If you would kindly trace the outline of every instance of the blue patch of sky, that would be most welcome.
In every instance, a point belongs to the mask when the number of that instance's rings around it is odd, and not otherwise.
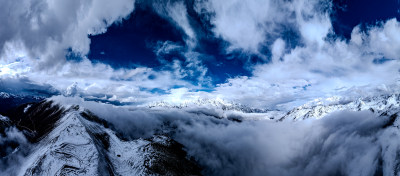
[[[91,40],[90,49],[88,56],[89,59],[96,60],[107,63],[116,68],[122,67],[127,68],[133,68],[139,65],[151,67],[156,67],[160,66],[153,51],[153,46],[156,45],[157,41],[166,41],[179,42],[183,43],[181,31],[175,29],[175,27],[166,20],[157,15],[151,7],[146,5],[144,6],[137,6],[128,19],[123,20],[121,23],[115,23],[110,26],[104,34],[89,36]]]
[[[99,61],[109,64],[115,68],[134,68],[140,66],[150,67],[156,69],[163,69],[164,65],[159,60],[154,52],[154,48],[158,42],[170,41],[184,46],[183,32],[177,28],[167,20],[159,16],[152,8],[149,4],[144,3],[142,4],[137,4],[130,17],[119,23],[112,24],[104,34],[89,36],[91,40],[90,51],[88,58],[95,62]],[[199,53],[204,56],[203,64],[208,68],[207,76],[212,78],[213,84],[222,83],[228,78],[245,75],[247,76],[252,73],[244,67],[245,61],[231,58],[235,58],[242,57],[240,53],[235,53],[226,55],[224,50],[227,45],[225,41],[214,37],[211,31],[209,30],[211,25],[195,12],[192,6],[188,10],[190,22],[198,38],[198,43],[194,51]],[[174,52],[163,56],[163,59],[170,62],[175,59],[183,61],[185,60],[182,52]],[[256,58],[252,58],[253,62],[258,62],[262,59]],[[188,77],[187,80],[195,82],[197,79]],[[69,59],[74,59],[74,55],[68,54]]]
[[[336,35],[348,39],[350,38],[351,32],[354,27],[360,24],[361,30],[366,30],[371,25],[376,25],[377,22],[385,21],[389,19],[396,18],[400,21],[400,1],[398,0],[341,0],[333,0],[334,12],[331,17],[334,31]]]

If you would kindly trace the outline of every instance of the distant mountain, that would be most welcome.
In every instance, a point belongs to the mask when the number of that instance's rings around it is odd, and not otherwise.
[[[354,111],[360,111],[367,110],[372,112],[378,115],[393,114],[400,111],[400,94],[393,94],[391,95],[384,95],[364,98],[360,98],[354,101],[344,102],[340,102],[324,105],[322,102],[318,105],[312,105],[306,104],[299,107],[295,108],[282,117],[280,120],[302,120],[310,118],[314,118],[318,119],[330,114],[334,112],[345,110]],[[317,102],[313,104],[318,104]]]
[[[150,108],[155,108],[159,107],[168,108],[175,108],[180,109],[198,107],[202,107],[216,109],[220,109],[226,111],[237,111],[247,113],[265,113],[270,111],[272,110],[267,109],[263,109],[248,107],[248,106],[233,102],[223,100],[218,98],[214,99],[210,99],[198,98],[200,99],[184,101],[185,102],[181,103],[175,104],[173,103],[162,101],[150,103],[148,106]]]
[[[203,123],[202,118],[209,118],[216,124],[232,124],[239,125],[244,121],[268,120],[269,123],[282,123],[279,121],[298,121],[310,118],[320,119],[335,112],[344,110],[353,111],[369,111],[379,116],[389,117],[385,126],[392,126],[397,119],[397,115],[400,111],[400,94],[392,94],[373,97],[369,97],[347,102],[339,101],[332,103],[322,103],[316,102],[298,107],[288,112],[272,111],[264,109],[257,109],[234,103],[227,102],[220,100],[201,99],[176,105],[163,102],[154,103],[143,109],[151,112],[173,112],[171,117],[167,116],[162,118],[171,119],[160,122],[160,130],[148,137],[142,138],[129,138],[113,123],[101,118],[81,105],[62,105],[49,100],[38,101],[42,98],[31,97],[37,102],[28,103],[10,109],[0,116],[0,133],[2,137],[0,144],[0,161],[5,168],[0,168],[4,170],[11,169],[12,162],[18,162],[19,169],[14,170],[16,175],[152,175],[201,175],[203,169],[185,150],[185,146],[175,141],[174,135],[177,128],[174,118],[178,111],[183,111],[185,116],[189,114],[196,114],[197,121],[188,120],[181,123]],[[26,97],[20,97],[10,94],[0,93],[3,100],[15,100],[19,98],[27,101]],[[155,113],[155,117],[161,115]],[[140,124],[147,122],[136,122]]]
[[[14,108],[20,105],[25,103],[38,102],[43,100],[48,97],[42,96],[24,95],[13,94],[13,93],[0,92],[0,113],[4,113],[8,110],[12,108]]]

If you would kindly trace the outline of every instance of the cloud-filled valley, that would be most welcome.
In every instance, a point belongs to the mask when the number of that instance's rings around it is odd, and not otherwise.
[[[202,173],[206,175],[354,175],[396,175],[398,168],[398,155],[399,143],[397,139],[399,134],[397,117],[399,101],[387,104],[392,108],[384,109],[379,113],[379,99],[370,103],[378,103],[376,106],[365,106],[375,111],[368,110],[354,111],[350,109],[331,113],[319,120],[312,118],[294,121],[290,119],[279,121],[266,119],[260,120],[252,120],[243,115],[242,122],[233,121],[226,118],[217,119],[213,114],[204,114],[202,108],[213,108],[205,104],[196,108],[185,109],[167,108],[131,108],[121,107],[84,100],[80,98],[67,98],[60,95],[51,99],[56,104],[61,104],[67,109],[77,104],[110,123],[107,128],[113,129],[125,140],[135,140],[148,138],[154,135],[166,134],[183,145],[184,149],[190,157],[194,158],[203,169]],[[29,159],[21,164],[22,166],[29,165]],[[30,144],[40,147],[40,144]]]
[[[179,172],[196,175],[198,166],[202,175],[399,175],[399,158],[398,126],[400,75],[400,3],[395,0],[384,2],[367,1],[313,0],[292,0],[288,1],[266,0],[149,0],[93,0],[60,2],[51,0],[18,0],[0,2],[0,79],[0,121],[1,173],[6,175],[49,174],[61,167],[56,173],[114,175],[124,175],[132,170],[137,174],[173,175]],[[67,154],[80,163],[79,167],[65,164]],[[88,157],[83,159],[75,154],[87,150]],[[41,170],[43,163],[55,165],[49,170]],[[43,135],[39,126],[51,124]],[[136,151],[122,156],[119,151]],[[65,131],[77,131],[78,137]],[[98,158],[95,163],[87,158]],[[19,170],[14,168],[18,165],[24,166]],[[61,113],[56,115],[48,109]],[[181,163],[196,163],[187,165]]]

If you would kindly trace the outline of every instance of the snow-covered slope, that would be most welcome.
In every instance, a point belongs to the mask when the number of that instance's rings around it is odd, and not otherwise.
[[[187,150],[186,146],[197,149],[207,147],[205,142],[200,140],[198,146],[185,140],[212,129],[216,131],[209,134],[217,134],[221,128],[229,128],[228,137],[232,134],[243,134],[243,131],[235,132],[234,130],[243,128],[251,136],[253,127],[264,124],[268,127],[276,123],[284,127],[289,124],[279,122],[284,120],[295,121],[311,118],[319,119],[338,111],[370,111],[378,117],[384,116],[384,122],[381,126],[383,130],[388,126],[397,127],[399,123],[397,117],[400,111],[400,94],[364,98],[353,101],[334,101],[330,103],[315,102],[303,105],[288,112],[276,111],[250,111],[247,107],[236,104],[230,104],[223,101],[211,100],[199,101],[176,106],[163,103],[145,108],[141,107],[131,112],[128,107],[124,109],[128,115],[139,115],[144,117],[124,119],[133,126],[120,125],[116,129],[115,117],[107,119],[101,118],[94,113],[110,116],[105,110],[90,111],[82,106],[85,105],[95,109],[114,108],[112,112],[117,116],[126,114],[116,112],[123,109],[110,105],[99,106],[96,102],[87,102],[79,106],[75,102],[62,105],[55,103],[50,100],[34,103],[25,104],[4,115],[0,115],[0,131],[5,142],[0,143],[1,151],[1,162],[5,162],[4,158],[23,158],[18,164],[17,173],[9,175],[147,175],[201,175],[201,170],[191,157],[200,157],[196,155],[188,156],[184,149],[195,154],[197,150]],[[136,122],[144,128],[153,127],[156,132],[145,138],[127,136],[121,128],[125,127],[135,130]],[[200,128],[196,133],[189,132],[193,128]],[[203,169],[207,169],[208,163],[202,162]],[[186,130],[180,137],[176,137],[182,130]],[[253,121],[263,119],[276,119],[265,121]],[[185,147],[177,142],[174,140],[181,142]],[[223,153],[229,156],[232,153]],[[68,100],[74,100],[70,96]],[[253,130],[258,134],[259,130]],[[265,128],[261,125],[260,130]],[[142,122],[137,122],[139,118]]]
[[[19,169],[17,175],[125,175],[177,175],[179,171],[183,170],[186,175],[200,175],[200,170],[195,163],[186,159],[186,154],[182,156],[182,147],[174,141],[166,136],[158,135],[145,139],[140,138],[131,140],[124,139],[121,135],[117,133],[113,127],[104,120],[96,116],[90,112],[78,106],[72,106],[66,109],[52,103],[46,101],[36,104],[28,104],[23,107],[18,108],[14,114],[20,118],[12,117],[10,119],[15,121],[15,125],[23,131],[32,143],[29,150],[29,155],[26,156]],[[38,131],[44,127],[45,131]],[[171,159],[166,161],[165,157]],[[185,170],[180,168],[190,168]],[[9,119],[4,117],[5,121]],[[47,119],[42,118],[44,115]]]
[[[173,103],[161,101],[162,102],[155,102],[148,105],[148,108],[156,109],[160,110],[167,109],[179,109],[187,112],[204,114],[218,118],[226,118],[230,120],[238,121],[249,120],[265,120],[274,119],[277,117],[282,117],[285,113],[284,111],[254,108],[238,103],[223,100],[218,98],[214,99],[206,99],[202,99],[190,100],[179,103]]]
[[[97,151],[93,141],[83,125],[80,121],[80,115],[76,112],[69,112],[61,118],[57,127],[34,147],[33,152],[23,164],[20,175],[80,175],[84,174],[89,175],[95,175],[99,166],[99,152]]]
[[[185,101],[181,103],[172,103],[163,101],[159,102],[150,103],[147,107],[154,108],[160,107],[169,108],[176,108],[180,109],[198,107],[206,107],[216,109],[227,110],[225,111],[231,110],[238,111],[246,113],[264,113],[269,111],[271,110],[265,109],[253,108],[237,103],[226,101],[220,98],[210,99],[198,98],[200,99]]]
[[[334,112],[346,110],[353,111],[359,111],[368,110],[374,113],[379,115],[384,114],[382,115],[388,114],[386,115],[392,114],[399,111],[400,103],[400,94],[393,94],[391,95],[383,95],[374,97],[360,98],[358,100],[347,102],[342,102],[338,101],[338,102],[332,104],[314,103],[312,104],[320,104],[318,105],[314,105],[306,104],[299,107],[295,108],[279,119],[282,120],[303,120],[309,118],[315,118],[317,119],[322,118],[327,115]]]
[[[220,99],[199,99],[195,101],[188,101],[177,105],[165,102],[158,102],[149,105],[149,108],[176,108],[191,112],[198,112],[210,114],[216,117],[232,119],[241,121],[244,120],[255,120],[276,119],[280,121],[285,120],[303,120],[309,118],[314,118],[319,119],[331,113],[345,110],[352,111],[359,111],[368,110],[379,115],[383,113],[392,114],[391,112],[399,111],[400,103],[400,94],[393,94],[391,95],[384,95],[372,97],[362,98],[352,101],[341,101],[339,97],[333,97],[326,99],[320,99],[308,103],[293,109],[289,112],[274,110],[251,108],[237,103],[227,102]]]

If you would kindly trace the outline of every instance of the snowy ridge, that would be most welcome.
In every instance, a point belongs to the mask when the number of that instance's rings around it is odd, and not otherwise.
[[[199,114],[203,114],[208,116],[212,116],[220,119],[225,118],[235,121],[252,120],[265,120],[276,119],[276,117],[282,117],[285,113],[284,111],[264,109],[254,108],[249,107],[245,105],[238,103],[230,102],[217,98],[215,99],[204,99],[188,100],[178,104],[171,103],[163,101],[152,103],[148,105],[148,109],[149,108],[157,110],[170,109],[177,109],[192,113]]]
[[[22,163],[17,175],[146,175],[200,175],[201,171],[195,162],[188,159],[189,155],[182,150],[186,140],[172,139],[168,130],[177,126],[169,126],[168,122],[177,122],[175,117],[162,116],[163,119],[172,118],[162,123],[163,127],[154,131],[150,136],[144,138],[127,136],[106,119],[101,118],[82,106],[90,107],[98,104],[91,102],[78,106],[73,103],[74,98],[68,96],[69,104],[66,100],[63,105],[50,100],[37,103],[25,104],[16,109],[15,116],[5,116],[3,122],[17,127],[26,134],[28,140],[32,141],[29,153]],[[226,125],[231,125],[235,127],[242,127],[239,125],[258,125],[258,122],[241,122],[245,120],[255,120],[276,119],[272,121],[259,123],[264,125],[269,124],[286,125],[278,120],[298,121],[310,118],[319,119],[335,112],[344,110],[353,111],[369,111],[375,113],[376,117],[385,116],[386,120],[379,129],[384,129],[388,126],[398,127],[399,121],[397,117],[400,110],[400,94],[392,94],[373,97],[369,97],[347,102],[337,100],[322,102],[315,101],[289,111],[286,115],[279,111],[268,111],[264,113],[247,113],[234,109],[223,109],[221,105],[227,105],[227,103],[210,100],[198,101],[198,104],[193,105],[189,103],[183,106],[156,106],[144,109],[158,117],[158,112],[164,112],[165,108],[171,108],[168,113],[172,112],[183,111],[182,117],[194,115],[200,123],[205,123],[211,126],[207,118],[222,126],[215,126],[215,131]],[[183,139],[194,135],[189,131],[188,136],[183,135]],[[92,111],[103,115],[104,111],[94,111]],[[231,122],[221,118],[225,118],[236,122]],[[194,121],[189,120],[182,124]],[[175,140],[183,143],[178,144]],[[202,121],[206,117],[207,121]]]
[[[374,97],[360,98],[354,101],[349,102],[345,102],[335,101],[335,103],[330,104],[318,103],[306,104],[296,108],[290,111],[279,120],[287,119],[298,120],[302,120],[310,118],[314,118],[319,119],[331,113],[344,110],[355,111],[359,111],[368,110],[379,115],[384,113],[388,114],[392,114],[394,112],[399,111],[400,103],[400,94],[394,94],[390,95],[383,95]]]
[[[176,108],[180,109],[198,107],[206,107],[216,109],[220,109],[226,111],[230,110],[242,112],[247,113],[264,113],[272,110],[266,109],[252,108],[241,104],[223,100],[223,99],[218,98],[212,99],[198,98],[200,99],[192,100],[187,100],[181,103],[172,103],[163,101],[151,103],[147,106],[150,108],[155,108],[159,107],[166,108]]]
[[[117,138],[113,132],[100,127],[99,125],[84,119],[77,110],[64,115],[55,129],[39,143],[36,146],[33,153],[29,156],[20,175],[98,175],[98,173],[105,173],[110,172],[116,175],[129,175],[128,173],[139,175],[144,175],[144,167],[140,161],[144,160],[145,153],[139,152],[139,148],[149,143],[143,140],[139,140],[128,142],[124,142]],[[104,136],[109,136],[109,146],[105,146],[98,140],[105,140],[103,139],[94,138],[100,134]],[[111,163],[106,162],[107,159],[111,159]],[[106,147],[107,153],[103,148]],[[106,163],[112,165],[103,165]]]
[[[16,98],[21,99],[28,98],[32,99],[41,100],[45,98],[45,97],[38,96],[28,95],[21,95],[10,93],[4,92],[0,92],[0,99],[7,99],[14,98],[14,99]]]
[[[96,116],[89,111],[78,106],[70,106],[66,109],[51,102],[44,101],[38,104],[27,105],[20,108],[29,120],[31,113],[46,114],[48,109],[53,109],[52,113],[62,111],[59,119],[54,123],[54,127],[46,134],[33,143],[29,154],[21,165],[18,175],[113,175],[176,175],[176,168],[162,165],[161,160],[167,160],[164,158],[172,158],[172,160],[167,162],[174,166],[176,162],[187,163],[186,168],[194,167],[182,158],[177,157],[174,152],[182,149],[176,146],[175,142],[166,136],[156,135],[150,138],[143,139],[141,138],[128,140],[122,136],[106,121]],[[30,134],[35,135],[39,133],[32,129]],[[168,153],[164,151],[173,151]]]
[[[95,175],[97,171],[99,155],[93,142],[79,119],[79,114],[72,112],[66,114],[58,123],[60,124],[44,139],[35,147],[34,152],[28,158],[24,166],[27,168],[22,168],[20,175],[78,175],[80,174]]]

